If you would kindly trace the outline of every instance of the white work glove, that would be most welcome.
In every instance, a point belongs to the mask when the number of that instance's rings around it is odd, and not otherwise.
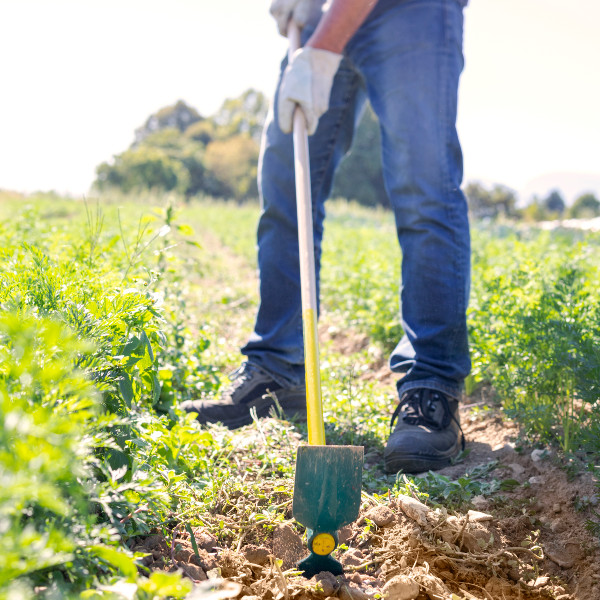
[[[308,134],[312,135],[316,130],[319,119],[328,108],[333,80],[343,56],[326,50],[305,47],[297,50],[292,57],[292,61],[285,70],[278,95],[278,121],[280,129],[285,133],[291,133],[293,124],[293,116],[296,105],[300,106],[306,119]]]
[[[287,36],[288,23],[292,18],[297,24],[301,30],[308,23],[317,23],[321,15],[324,0],[272,0],[270,10],[270,12],[276,21],[279,33],[284,36]]]

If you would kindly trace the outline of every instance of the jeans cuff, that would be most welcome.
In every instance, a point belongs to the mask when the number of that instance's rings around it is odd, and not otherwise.
[[[434,378],[426,379],[414,380],[403,383],[400,379],[397,384],[398,393],[400,398],[408,391],[423,388],[429,389],[440,392],[458,401],[461,400],[463,392],[463,386],[459,384],[452,385]]]

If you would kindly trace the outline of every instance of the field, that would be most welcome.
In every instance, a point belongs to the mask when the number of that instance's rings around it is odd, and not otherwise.
[[[218,425],[203,428],[176,407],[183,399],[217,395],[241,360],[239,349],[251,331],[258,300],[254,234],[259,207],[201,200],[181,205],[176,198],[146,197],[81,201],[0,193],[0,482],[0,598],[298,598],[527,599],[531,598],[590,599],[600,597],[600,568],[597,466],[600,449],[600,307],[599,299],[600,235],[589,232],[543,231],[507,225],[474,225],[472,294],[469,317],[473,366],[461,412],[468,447],[455,463],[438,473],[390,476],[382,471],[382,454],[395,401],[395,381],[386,368],[387,356],[400,334],[397,297],[400,262],[391,214],[333,202],[328,209],[322,271],[321,359],[327,442],[365,446],[361,517],[342,532],[338,557],[347,568],[344,578],[302,579],[293,567],[303,551],[303,528],[290,517],[296,448],[306,437],[305,426],[280,419],[276,414],[233,433]]]

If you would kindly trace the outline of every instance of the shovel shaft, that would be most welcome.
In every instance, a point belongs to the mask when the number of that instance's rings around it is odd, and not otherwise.
[[[309,153],[306,121],[302,110],[297,106],[293,118],[293,137],[298,228],[301,292],[306,380],[308,441],[310,445],[325,445],[325,436],[323,423],[317,327],[317,306],[313,227]],[[289,49],[289,60],[300,45],[300,30],[292,19],[288,27]]]

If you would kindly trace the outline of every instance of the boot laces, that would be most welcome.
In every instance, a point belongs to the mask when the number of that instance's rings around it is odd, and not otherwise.
[[[454,420],[461,434],[461,441],[462,449],[465,450],[465,439],[463,430],[458,420],[451,411],[448,399],[445,394],[433,390],[419,389],[408,392],[404,395],[395,409],[392,416],[390,426],[390,430],[392,430],[396,421],[400,415],[403,422],[410,425],[421,426],[426,426],[435,431],[440,431],[446,429]],[[436,405],[437,402],[441,402],[443,410],[441,419],[435,419]]]
[[[230,395],[237,390],[243,388],[253,377],[256,371],[260,370],[249,362],[245,362],[228,376],[232,383],[226,388],[225,393]]]

